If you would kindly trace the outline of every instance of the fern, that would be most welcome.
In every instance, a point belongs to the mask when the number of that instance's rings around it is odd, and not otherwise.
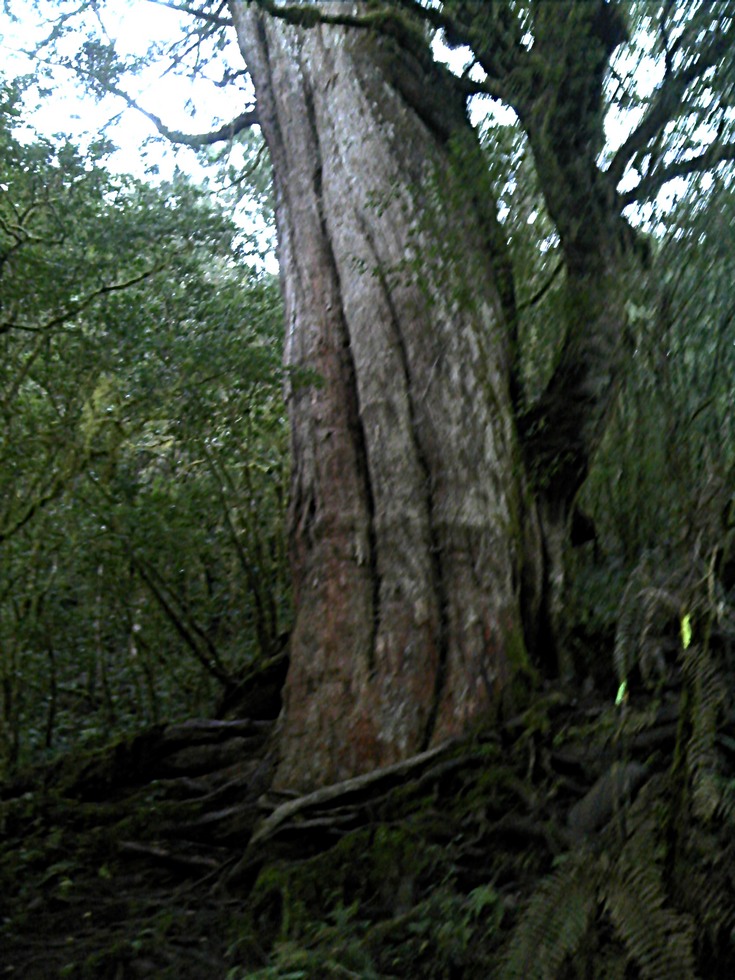
[[[735,880],[735,849],[731,846],[730,829],[735,822],[735,780],[728,781],[719,770],[718,726],[729,704],[729,692],[711,635],[732,617],[714,575],[714,559],[705,564],[698,552],[665,578],[648,555],[631,576],[622,599],[616,636],[615,665],[621,682],[636,666],[646,681],[665,666],[663,656],[677,620],[681,626],[679,657],[683,685],[676,750],[669,774],[653,778],[626,812],[626,821],[601,835],[604,851],[579,850],[539,886],[529,901],[510,941],[501,976],[505,980],[545,980],[569,975],[626,976],[634,974],[645,980],[691,980],[696,976],[695,935],[699,936],[698,954],[703,961],[730,950],[735,933],[731,883]],[[621,733],[630,734],[648,726],[656,714],[656,704],[648,703],[643,711],[630,710],[621,720]]]
[[[596,909],[598,881],[597,866],[583,850],[566,862],[544,881],[534,894],[512,939],[501,976],[503,980],[555,980],[565,959],[576,951],[589,927],[592,916]]]
[[[721,677],[714,664],[707,644],[692,646],[685,656],[684,669],[685,682],[690,685],[691,695],[690,707],[691,734],[687,748],[687,771],[692,785],[692,799],[695,816],[707,820],[712,818],[721,802],[716,773],[717,763],[715,745],[718,719],[726,697],[726,690]]]
[[[670,641],[665,638],[666,626],[678,619],[690,633],[692,616],[697,615],[707,633],[715,619],[722,625],[733,627],[731,611],[727,609],[721,587],[715,576],[716,550],[705,562],[697,545],[692,554],[667,574],[662,571],[666,564],[659,552],[646,552],[630,575],[620,602],[614,648],[614,664],[619,684],[626,680],[633,668],[638,667],[643,678],[647,683],[665,674],[666,666],[664,654]]]
[[[735,780],[730,779],[728,780],[721,780],[718,789],[718,796],[719,800],[718,809],[718,816],[725,825],[735,826]]]
[[[696,975],[693,948],[694,924],[691,918],[667,907],[667,895],[659,864],[655,859],[657,841],[654,822],[649,818],[640,825],[612,867],[602,889],[603,903],[619,937],[623,941],[643,980],[692,980]]]
[[[656,562],[656,556],[646,553],[630,575],[620,602],[614,649],[614,664],[618,681],[622,683],[627,679],[634,667],[638,667],[644,680],[648,682],[665,673],[665,661],[662,653],[661,632],[666,621],[678,615],[682,605],[682,597],[672,582],[653,584],[660,575],[660,562]]]
[[[717,759],[715,746],[718,721],[727,698],[727,689],[720,671],[715,664],[710,646],[711,626],[721,613],[721,604],[718,600],[712,560],[705,579],[707,587],[706,597],[700,599],[698,603],[702,624],[700,641],[682,651],[684,682],[689,692],[688,707],[691,734],[686,749],[686,771],[691,783],[694,815],[703,820],[712,819],[720,804],[720,793],[717,777]]]
[[[594,950],[594,976],[624,977],[632,963],[643,980],[692,980],[696,976],[694,950],[694,917],[670,907],[661,861],[664,853],[659,825],[660,810],[641,798],[629,810],[629,835],[621,846],[617,835],[606,838],[611,849],[594,854],[589,850],[580,850],[540,885],[530,900],[512,938],[501,975],[502,980],[552,980],[567,975],[564,970],[567,960],[584,973],[584,959]],[[604,952],[604,972],[599,956]]]

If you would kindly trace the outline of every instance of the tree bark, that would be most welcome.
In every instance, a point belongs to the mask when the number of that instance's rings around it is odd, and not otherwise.
[[[492,198],[486,187],[478,194],[479,151],[461,100],[425,51],[369,29],[330,25],[296,26],[233,0],[231,11],[257,96],[259,118],[273,161],[280,263],[286,313],[286,343],[293,458],[291,526],[296,615],[280,733],[281,758],[276,785],[305,788],[345,778],[429,748],[491,715],[527,665],[521,605],[538,599],[540,532],[526,501],[522,460],[512,407],[513,345],[512,306]],[[341,4],[339,9],[362,13],[363,4]]]

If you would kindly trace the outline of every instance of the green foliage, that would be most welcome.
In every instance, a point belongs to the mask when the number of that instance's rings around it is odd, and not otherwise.
[[[574,954],[586,932],[596,905],[597,882],[595,873],[590,871],[589,855],[583,850],[578,855],[567,860],[536,890],[510,944],[502,976],[508,980],[515,978],[549,980],[559,976],[560,969],[567,956]]]
[[[451,861],[446,849],[426,841],[419,822],[408,820],[347,834],[335,847],[311,859],[298,862],[272,862],[261,872],[249,901],[247,921],[238,926],[231,953],[243,963],[255,963],[264,950],[272,950],[265,967],[234,969],[231,976],[270,978],[298,975],[311,978],[348,976],[371,977],[419,975],[440,978],[466,967],[471,976],[497,938],[504,908],[502,899],[491,883],[480,885],[463,894],[451,882]]]
[[[641,285],[629,305],[630,366],[610,425],[583,496],[587,506],[595,512],[607,546],[634,563],[643,550],[666,544],[672,552],[692,546],[699,535],[704,549],[723,543],[723,518],[730,499],[735,443],[731,406],[731,381],[735,364],[735,349],[731,343],[732,303],[730,292],[731,277],[733,194],[725,183],[705,194],[694,184],[666,220],[649,283]]]
[[[635,809],[629,818],[634,828],[621,848],[608,834],[607,848],[600,853],[583,846],[566,857],[557,869],[534,891],[509,944],[502,976],[509,978],[524,977],[551,978],[586,975],[583,971],[596,962],[603,945],[608,957],[616,949],[619,960],[617,975],[623,976],[633,963],[641,978],[693,978],[696,974],[693,951],[693,921],[691,917],[671,908],[663,873],[661,830],[647,814]],[[607,969],[614,969],[612,957]],[[595,971],[594,976],[608,975]],[[612,929],[613,938],[605,934]]]
[[[109,174],[97,158],[48,141],[21,142],[14,134],[19,92],[4,90],[6,110],[0,121],[0,182],[9,189],[0,198],[0,706],[0,771],[72,740],[95,739],[142,721],[211,709],[215,697],[257,656],[275,653],[288,622],[289,605],[283,528],[288,464],[280,363],[281,309],[276,282],[242,263],[250,245],[210,197],[181,177],[157,187]]]
[[[555,227],[545,205],[528,141],[518,123],[502,125],[490,120],[482,135],[489,178],[496,190],[499,216],[511,257],[517,316],[516,364],[521,390],[522,404],[527,407],[541,394],[553,371],[564,336],[564,268]]]
[[[695,583],[694,579],[701,570],[694,567],[675,572],[668,571],[660,553],[651,554],[646,551],[630,576],[623,593],[618,614],[613,658],[617,679],[621,683],[627,679],[633,669],[637,669],[645,682],[652,686],[656,680],[661,681],[666,675],[666,654],[678,648],[678,638],[671,624],[677,624],[694,598]]]
[[[649,781],[636,801],[595,845],[579,844],[532,894],[515,930],[506,955],[505,976],[572,977],[587,975],[694,978],[708,957],[716,964],[731,941],[733,925],[731,878],[733,867],[729,838],[733,796],[722,746],[733,747],[722,726],[731,724],[732,702],[727,681],[733,667],[723,655],[722,618],[728,615],[714,573],[714,560],[707,566],[697,563],[670,575],[664,585],[645,585],[661,566],[650,556],[637,568],[623,597],[636,614],[621,614],[622,631],[617,638],[618,663],[626,677],[637,666],[645,676],[644,661],[655,656],[645,647],[662,643],[660,628],[668,622],[678,647],[678,658],[660,663],[669,683],[674,670],[680,670],[681,684],[676,738],[667,774]],[[640,711],[622,705],[616,740],[625,744],[650,727],[657,714],[656,702]],[[634,650],[637,662],[627,659]]]
[[[679,978],[687,980],[696,976],[693,948],[694,924],[690,917],[669,908],[660,862],[656,861],[656,842],[651,836],[648,828],[644,822],[627,844],[604,884],[604,907],[615,929],[625,944],[629,957],[636,965],[643,980],[658,980],[662,978]]]
[[[714,602],[729,610],[732,599],[732,502],[735,443],[731,406],[735,356],[731,333],[733,310],[731,290],[733,194],[726,182],[705,192],[698,184],[691,187],[671,213],[660,219],[651,272],[646,282],[635,283],[628,309],[630,356],[614,411],[580,498],[580,506],[594,518],[597,537],[595,552],[578,556],[571,614],[593,636],[615,635],[617,672],[625,672],[633,662],[653,679],[661,673],[661,661],[675,652],[680,616],[690,610],[690,588],[699,581],[698,603],[707,589],[708,569],[712,564],[716,589]],[[715,625],[720,634],[731,634],[732,628],[724,619]]]
[[[5,89],[0,137],[0,669],[3,768],[72,741],[95,741],[116,728],[207,708],[253,658],[275,651],[288,616],[283,529],[287,451],[278,362],[280,311],[274,283],[242,265],[248,249],[209,198],[180,178],[157,189],[108,174],[101,165],[102,146],[83,156],[70,146],[16,139],[17,93]],[[590,628],[617,626],[614,661],[621,682],[637,670],[648,683],[663,684],[680,667],[683,686],[678,734],[668,774],[597,841],[558,856],[556,867],[525,903],[503,965],[507,977],[620,976],[691,977],[708,952],[731,948],[735,790],[721,763],[735,743],[719,730],[729,702],[723,667],[732,585],[716,581],[732,546],[733,425],[732,263],[735,198],[725,180],[716,193],[694,186],[654,231],[652,276],[627,283],[629,364],[615,412],[583,495],[611,563],[580,574]],[[232,977],[491,976],[500,926],[514,915],[514,895],[530,888],[517,869],[472,888],[460,882],[454,855],[476,834],[467,854],[496,846],[487,811],[493,785],[504,781],[487,761],[455,837],[430,846],[411,822],[374,823],[319,857],[265,865],[243,921],[232,925]],[[512,259],[517,308],[516,356],[522,408],[534,402],[552,374],[570,319],[555,227],[543,203],[530,151],[518,126],[495,127],[487,143],[487,161]],[[123,63],[109,45],[85,38],[72,62],[99,95],[141,64]],[[474,268],[458,241],[437,235],[427,215],[428,247],[416,258],[437,296],[448,270]],[[698,149],[698,123],[708,122],[706,78],[677,122],[674,143],[682,158]],[[529,712],[512,751],[527,753],[529,774],[549,761],[535,746],[551,730],[552,714]],[[62,903],[73,895],[76,865],[54,844],[43,884]],[[696,4],[688,26],[682,5],[674,5],[672,31],[690,40],[712,23],[707,4]],[[241,136],[262,209],[271,207],[258,139]],[[536,792],[511,775],[519,799],[530,800],[528,825],[542,837]],[[18,881],[38,856],[30,851],[4,857]],[[649,145],[632,162],[641,181],[657,164]],[[137,952],[155,948],[156,934],[144,925],[132,942]],[[644,730],[641,717],[630,712],[619,726],[623,736]],[[491,195],[486,183],[458,156],[459,173]],[[428,186],[422,192],[452,206],[446,188]],[[530,5],[505,7],[527,28]],[[235,166],[227,174],[233,199],[243,190]],[[733,61],[727,57],[720,85],[731,85]],[[644,20],[651,5],[634,4],[632,20]],[[293,7],[290,14],[303,24],[314,12]],[[458,287],[446,302],[466,302]],[[696,46],[675,42],[686,58]],[[692,631],[681,650],[681,624]],[[643,103],[628,89],[627,105]]]

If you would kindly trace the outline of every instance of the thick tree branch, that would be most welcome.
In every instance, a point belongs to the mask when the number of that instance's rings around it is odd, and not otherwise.
[[[423,6],[418,0],[397,0],[398,5],[416,18],[420,19],[435,29],[443,32],[445,41],[451,48],[468,46],[486,75],[482,82],[475,82],[464,76],[460,78],[454,76],[456,85],[467,98],[477,94],[486,94],[503,100],[512,105],[512,81],[530,67],[529,53],[521,43],[522,31],[516,15],[506,4],[455,3],[449,12],[445,4],[441,9]]]
[[[367,28],[377,28],[390,23],[394,24],[401,18],[387,6],[367,12],[363,15],[328,13],[314,3],[295,3],[280,5],[273,0],[254,0],[255,4],[268,14],[293,25],[308,28],[321,24]]]
[[[518,80],[522,80],[521,87],[527,88],[530,80],[534,78],[533,58],[521,41],[522,31],[516,15],[506,4],[496,4],[472,8],[470,4],[464,3],[458,6],[457,12],[463,19],[455,18],[452,26],[445,33],[450,43],[469,45],[487,76],[487,83],[492,89],[491,95],[501,98],[515,108],[513,94],[517,96]]]
[[[447,14],[444,8],[426,7],[422,6],[419,0],[396,0],[398,6],[410,13],[420,17],[437,30],[443,30],[446,34],[458,28],[453,19]]]
[[[311,28],[320,24],[351,27],[374,30],[395,38],[404,46],[416,52],[426,46],[426,40],[415,18],[402,13],[395,3],[386,3],[358,15],[327,12],[313,3],[295,3],[280,5],[272,0],[253,0],[254,4],[271,16],[300,27]],[[418,4],[411,8],[418,13],[423,11]]]
[[[513,60],[519,55],[523,56],[526,52],[521,42],[522,31],[516,15],[506,4],[482,4],[464,2],[454,3],[450,11],[445,4],[441,9],[423,6],[418,0],[396,0],[397,4],[415,17],[424,21],[434,28],[443,32],[446,43],[450,48],[468,46],[476,56],[480,50],[488,62],[499,55],[507,59],[502,69],[492,74],[504,74],[509,68],[508,57]]]

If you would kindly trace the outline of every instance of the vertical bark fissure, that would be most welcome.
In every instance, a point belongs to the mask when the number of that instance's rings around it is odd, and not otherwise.
[[[416,459],[423,477],[426,495],[425,499],[432,588],[435,598],[438,615],[437,662],[432,699],[421,743],[422,750],[428,747],[436,725],[441,699],[446,679],[449,654],[449,603],[441,560],[441,546],[439,533],[436,527],[431,468],[427,453],[421,443],[415,400],[415,386],[413,382],[408,352],[399,317],[371,233],[362,215],[356,212],[357,220],[374,260],[377,279],[382,288],[399,357],[406,392],[411,436]]]
[[[414,397],[414,388],[406,343],[401,330],[400,320],[381,269],[379,280],[384,291],[404,377],[406,389],[412,439],[418,465],[423,475],[426,497],[427,528],[432,590],[434,594],[438,613],[437,660],[432,699],[421,743],[421,751],[428,747],[435,728],[446,677],[449,654],[449,600],[446,588],[441,557],[441,542],[434,515],[436,510],[433,492],[433,478],[428,457],[419,437],[416,407]]]
[[[349,328],[344,309],[339,310],[339,327],[342,339],[342,357],[344,377],[344,386],[348,399],[348,425],[355,441],[355,453],[359,479],[363,488],[368,519],[366,533],[368,553],[365,557],[370,574],[372,608],[371,623],[371,633],[368,644],[368,672],[373,673],[376,668],[376,646],[381,617],[381,579],[377,551],[377,539],[375,527],[375,496],[372,484],[368,456],[367,440],[361,411],[356,368],[352,351]],[[319,221],[332,276],[337,285],[337,295],[341,298],[344,294],[341,278],[323,205],[321,146],[312,89],[304,78],[304,96],[308,119],[312,132],[319,159],[314,173],[314,185]],[[358,561],[364,560],[361,555],[356,555]]]

